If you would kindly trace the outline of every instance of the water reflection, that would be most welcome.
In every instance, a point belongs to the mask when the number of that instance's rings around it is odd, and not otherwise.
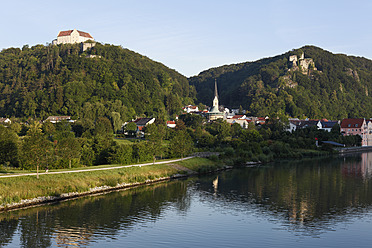
[[[356,159],[353,161],[349,161],[344,163],[342,169],[343,174],[347,176],[355,177],[359,177],[365,179],[370,179],[372,175],[372,153],[364,153],[359,155],[361,156],[357,158],[360,158],[360,160]]]
[[[52,205],[9,212],[0,215],[1,241],[0,245],[7,245],[10,241],[18,228],[20,235],[20,244],[24,247],[49,247],[53,243],[60,247],[73,246],[86,246],[91,242],[102,237],[114,239],[118,234],[119,231],[129,232],[131,228],[140,222],[151,221],[156,221],[164,210],[169,204],[173,204],[180,212],[187,211],[189,200],[186,195],[186,184],[181,181],[175,181],[173,182],[159,184],[147,187],[141,187],[127,191],[115,192],[99,196],[86,197],[71,201],[64,202]]]
[[[90,246],[103,240],[113,240],[120,239],[142,228],[147,228],[154,223],[166,219],[171,212],[186,219],[194,217],[194,212],[210,214],[214,212],[227,213],[232,216],[241,215],[243,219],[248,216],[256,219],[258,226],[263,218],[275,224],[275,229],[297,232],[301,235],[316,236],[335,229],[338,224],[347,222],[371,212],[372,200],[372,153],[333,158],[290,161],[254,168],[236,169],[215,175],[174,181],[97,196],[87,197],[61,203],[0,214],[0,246],[44,247],[55,246],[59,247]],[[177,229],[169,223],[170,230],[164,230],[164,233],[173,233]],[[205,205],[196,207],[191,203],[197,201]],[[190,226],[191,233],[195,226]],[[207,210],[200,208],[207,206]],[[220,218],[215,222],[222,222]]]
[[[218,185],[218,198],[217,205],[223,208],[233,208],[237,211],[252,211],[252,206],[262,216],[266,215],[271,221],[280,221],[280,227],[301,232],[306,235],[316,236],[326,231],[333,230],[333,226],[340,222],[346,221],[350,218],[362,217],[364,213],[371,210],[372,200],[372,185],[371,181],[372,163],[372,153],[361,154],[342,157],[302,161],[277,163],[259,168],[239,169],[226,172],[219,176]],[[202,198],[217,194],[215,188],[210,186],[210,182],[214,177],[200,179],[197,184],[197,190],[205,193]],[[210,197],[210,201],[214,201],[215,197]]]

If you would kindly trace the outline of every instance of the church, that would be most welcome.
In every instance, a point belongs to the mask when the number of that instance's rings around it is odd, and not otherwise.
[[[219,119],[223,119],[224,117],[224,113],[219,111],[219,102],[218,98],[217,83],[215,79],[215,93],[213,101],[213,107],[211,109],[207,114],[209,120],[211,121]]]

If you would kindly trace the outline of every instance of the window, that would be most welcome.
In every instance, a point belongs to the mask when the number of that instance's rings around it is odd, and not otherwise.
[[[351,127],[351,124],[348,124],[348,127]]]
[[[355,127],[358,127],[358,124],[355,124]]]

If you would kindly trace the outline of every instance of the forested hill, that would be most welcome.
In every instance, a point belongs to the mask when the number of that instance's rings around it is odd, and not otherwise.
[[[94,120],[98,117],[114,115],[125,121],[137,115],[143,115],[164,118],[175,113],[181,109],[182,104],[192,103],[196,93],[189,85],[186,77],[169,68],[146,57],[119,46],[97,44],[91,49],[81,53],[79,44],[69,44],[54,46],[37,45],[32,47],[14,48],[5,49],[0,52],[0,116],[13,117],[30,117],[44,119],[50,115],[70,115],[76,118],[86,118]]]
[[[189,79],[190,84],[196,87],[198,101],[211,105],[213,94],[214,80],[217,79],[220,100],[220,104],[234,108],[242,107],[249,111],[251,115],[262,116],[281,116],[338,119],[349,117],[372,117],[372,61],[364,58],[331,53],[313,46],[307,46],[297,49],[275,57],[262,59],[258,61],[223,66],[205,71],[196,76]],[[291,55],[296,55],[297,60],[295,65],[290,59]],[[304,59],[300,58],[304,53]]]

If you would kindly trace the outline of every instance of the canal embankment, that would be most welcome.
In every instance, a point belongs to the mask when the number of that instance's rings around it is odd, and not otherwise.
[[[98,194],[111,191],[135,187],[142,185],[151,184],[177,178],[187,177],[193,175],[208,173],[226,169],[231,167],[224,166],[221,162],[212,161],[206,158],[195,157],[176,161],[170,161],[157,164],[143,164],[139,166],[131,166],[111,167],[107,170],[81,170],[72,172],[56,173],[40,173],[38,179],[35,174],[13,177],[0,177],[0,211],[6,211],[49,203],[61,201],[88,195]]]
[[[372,151],[372,146],[360,146],[358,147],[349,147],[335,149],[339,152],[339,154],[360,153],[361,152],[368,152]]]

